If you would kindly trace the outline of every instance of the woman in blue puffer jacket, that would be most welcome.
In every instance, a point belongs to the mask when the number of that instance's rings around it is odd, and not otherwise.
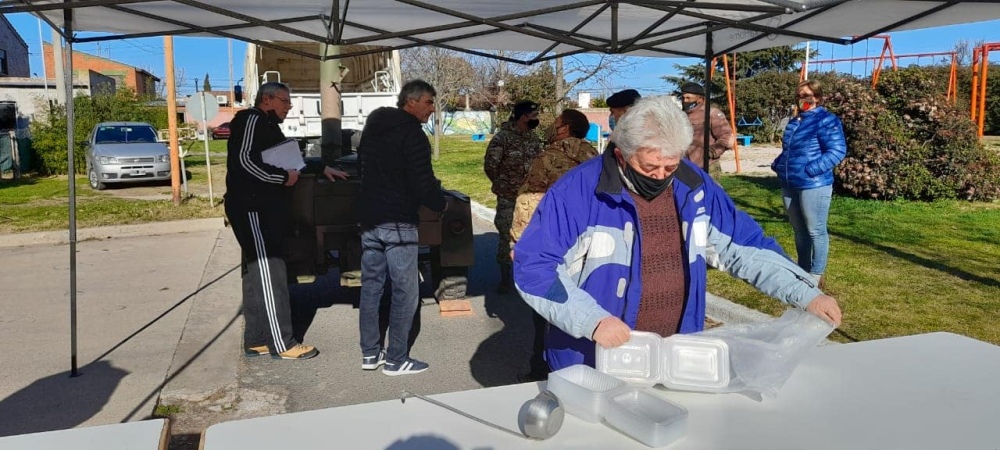
[[[799,266],[813,275],[821,289],[825,283],[824,273],[826,268],[829,248],[829,236],[827,230],[827,221],[832,194],[833,169],[846,155],[846,143],[840,119],[822,106],[823,94],[821,85],[815,79],[799,83],[797,90],[798,114],[788,122],[782,140],[782,152],[771,165],[772,169],[778,174],[785,208],[794,232]]]

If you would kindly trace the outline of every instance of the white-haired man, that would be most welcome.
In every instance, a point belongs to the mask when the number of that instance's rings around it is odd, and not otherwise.
[[[735,207],[730,197],[708,175],[683,157],[692,137],[691,127],[683,112],[667,96],[639,100],[618,122],[611,139],[617,147],[571,170],[548,190],[514,250],[514,282],[523,299],[552,325],[546,339],[546,360],[552,370],[583,363],[594,366],[594,341],[607,349],[627,342],[630,330],[649,331],[665,336],[703,330],[705,315],[706,253],[715,255],[714,265],[751,284],[764,293],[807,310],[839,326],[842,315],[836,300],[821,293],[810,276],[789,259],[775,241],[765,236],[757,222]]]

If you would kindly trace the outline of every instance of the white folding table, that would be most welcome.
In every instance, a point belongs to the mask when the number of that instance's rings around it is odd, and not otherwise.
[[[87,450],[166,450],[169,437],[169,426],[166,418],[133,422],[52,431],[10,436],[0,438],[0,450],[37,450],[60,449]]]
[[[816,348],[806,358],[779,392],[778,398],[757,402],[739,394],[710,394],[677,392],[654,388],[650,391],[689,409],[687,435],[668,449],[853,449],[962,449],[995,450],[1000,444],[1000,347],[950,333],[936,333]],[[217,424],[206,430],[202,444],[205,450],[343,449],[440,450],[465,449],[636,449],[649,448],[601,424],[590,424],[568,415],[559,433],[547,441],[530,441],[500,432],[418,399],[409,399],[348,406]],[[531,383],[436,395],[432,398],[509,428],[517,430],[517,414],[522,404],[535,396],[545,383]]]

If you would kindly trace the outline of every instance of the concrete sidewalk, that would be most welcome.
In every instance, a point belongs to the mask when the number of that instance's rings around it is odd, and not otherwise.
[[[141,226],[148,234],[177,229],[178,224],[198,231],[86,241],[78,243],[78,377],[70,378],[70,351],[68,246],[63,244],[27,245],[23,242],[39,242],[39,234],[13,246],[0,247],[6,270],[0,273],[0,312],[3,372],[0,382],[0,436],[145,419],[152,414],[163,385],[171,373],[182,372],[174,354],[184,356],[184,328],[197,317],[203,316],[214,299],[230,304],[227,319],[233,318],[240,302],[233,292],[219,293],[219,288],[240,276],[233,268],[239,259],[223,252],[231,233],[217,219],[214,226],[188,222]],[[121,233],[98,232],[93,236],[139,233],[138,228]],[[223,334],[213,345],[222,346],[231,336]],[[229,359],[239,344],[230,340]],[[5,236],[3,242],[12,243],[19,237]],[[234,320],[227,330],[237,330],[240,325]]]

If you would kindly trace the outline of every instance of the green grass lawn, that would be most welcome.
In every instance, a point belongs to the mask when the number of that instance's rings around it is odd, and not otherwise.
[[[827,274],[827,291],[841,302],[845,317],[841,332],[833,337],[842,340],[864,340],[937,331],[950,331],[1000,345],[1000,205],[949,201],[931,203],[909,202],[877,202],[835,197],[830,213],[831,252]],[[774,236],[793,258],[795,252],[792,231],[786,220],[776,179],[772,177],[724,176],[721,182],[738,206],[755,218],[769,235]],[[446,187],[463,191],[475,200],[489,206],[496,205],[481,165],[486,143],[470,141],[468,137],[449,137],[442,140],[441,158],[435,162],[435,171]],[[756,292],[752,287],[721,272],[710,271],[709,291],[742,304],[775,316],[786,308],[776,301]]]
[[[827,273],[827,290],[841,301],[846,319],[841,329],[847,336],[863,340],[936,331],[949,331],[1000,344],[1000,278],[998,272],[1000,257],[1000,205],[957,201],[921,202],[874,202],[834,196],[830,216],[831,251]],[[727,176],[720,181],[739,206],[759,221],[768,235],[775,236],[791,256],[795,253],[792,231],[785,218],[777,181],[772,177]],[[776,315],[782,308],[780,304],[756,292],[748,286],[721,273],[710,274],[710,291],[760,310]]]
[[[223,214],[221,208],[210,208],[206,198],[188,198],[178,208],[169,200],[146,200],[121,198],[107,191],[95,191],[90,188],[85,177],[78,176],[75,181],[77,196],[77,224],[78,228],[212,217],[219,217]],[[8,181],[0,182],[0,234],[66,229],[68,225],[68,180],[65,176],[35,178],[27,177],[17,182]],[[161,189],[170,193],[170,187],[166,186]]]
[[[441,180],[444,187],[461,191],[476,201],[492,208],[496,205],[496,198],[491,192],[491,185],[483,170],[483,163],[487,142],[473,142],[469,136],[446,136],[441,139],[440,158],[434,162],[435,175]]]

